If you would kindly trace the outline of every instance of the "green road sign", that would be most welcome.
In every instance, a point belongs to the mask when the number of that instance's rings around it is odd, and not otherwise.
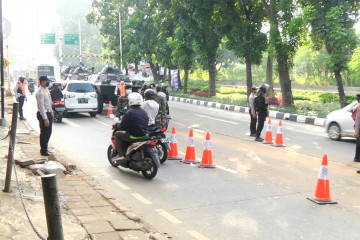
[[[55,33],[41,33],[41,44],[55,44]]]
[[[78,34],[66,34],[64,35],[65,43],[65,44],[74,45],[78,45],[79,43],[79,38]]]

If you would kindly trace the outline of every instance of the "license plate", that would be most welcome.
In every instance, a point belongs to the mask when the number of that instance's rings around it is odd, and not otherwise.
[[[59,108],[55,108],[56,111],[65,111],[65,108],[63,107]]]
[[[170,143],[170,139],[168,138],[163,138],[159,140],[163,143]]]
[[[88,99],[78,99],[78,102],[79,104],[84,103],[88,103]]]

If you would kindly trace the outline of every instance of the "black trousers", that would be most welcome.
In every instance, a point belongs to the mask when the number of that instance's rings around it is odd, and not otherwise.
[[[263,116],[259,114],[258,117],[258,122],[256,132],[256,137],[260,137],[261,135],[261,133],[263,129],[265,120],[266,120],[266,116]]]
[[[19,112],[20,118],[23,118],[23,108],[25,97],[23,96],[21,96],[18,98],[19,102]]]
[[[359,160],[360,160],[360,137],[356,138],[356,144],[355,155],[354,159]]]
[[[250,117],[250,121],[251,119],[250,124],[250,134],[256,134],[256,127],[257,117],[255,113],[255,119],[252,115],[251,110],[249,111]]]
[[[50,112],[47,112],[47,117],[49,121],[50,124],[49,127],[46,127],[44,121],[44,120],[41,115],[40,112],[37,112],[37,118],[39,122],[40,130],[40,141],[41,153],[43,153],[47,151],[48,149],[48,142],[49,142],[52,131],[52,116]]]
[[[127,155],[126,154],[126,150],[129,145],[130,139],[130,134],[125,131],[116,131],[115,134],[116,149],[119,154]]]

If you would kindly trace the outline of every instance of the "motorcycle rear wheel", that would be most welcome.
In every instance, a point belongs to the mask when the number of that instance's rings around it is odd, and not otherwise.
[[[109,145],[107,152],[107,155],[109,163],[114,167],[118,167],[120,165],[120,161],[113,161],[112,158],[117,154],[113,146],[114,145]]]
[[[163,143],[159,142],[154,146],[157,148],[158,152],[159,159],[161,164],[162,164],[167,160],[168,156],[168,152],[166,147]]]
[[[62,121],[62,116],[59,116],[56,118],[58,123],[61,123]]]
[[[144,160],[148,162],[152,164],[151,165],[150,169],[146,170],[143,170],[142,172],[143,176],[147,179],[151,179],[155,177],[157,173],[158,168],[154,160],[151,156],[146,156]]]

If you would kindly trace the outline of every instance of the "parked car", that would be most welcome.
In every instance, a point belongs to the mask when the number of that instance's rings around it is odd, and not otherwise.
[[[328,114],[325,121],[325,130],[328,134],[329,138],[332,140],[339,140],[343,137],[354,137],[354,125],[355,123],[352,117],[352,113],[356,107],[357,105],[357,101],[354,102],[339,110],[334,111]]]
[[[68,82],[67,83],[63,91],[65,108],[65,114],[73,112],[78,112],[82,113],[87,112],[89,113],[91,117],[95,117],[97,114],[98,108],[97,95],[94,87],[92,83],[84,81],[73,80]]]

